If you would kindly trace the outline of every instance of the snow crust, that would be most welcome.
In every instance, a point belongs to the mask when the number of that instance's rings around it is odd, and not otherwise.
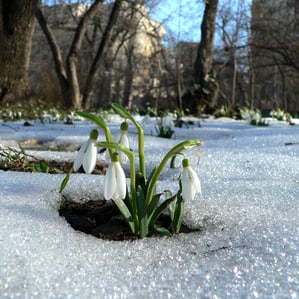
[[[273,121],[269,127],[252,127],[243,122],[224,118],[203,120],[200,127],[176,128],[174,140],[155,137],[154,123],[146,125],[146,158],[148,169],[152,168],[172,146],[185,139],[201,138],[204,143],[199,149],[187,150],[193,168],[201,179],[203,195],[186,204],[185,222],[194,227],[202,227],[202,232],[183,234],[169,238],[146,238],[142,240],[122,242],[100,240],[73,230],[57,213],[60,197],[58,190],[64,175],[36,174],[0,171],[0,298],[299,298],[299,127]],[[21,122],[0,124],[0,144],[32,138],[48,141],[55,139],[55,143],[83,143],[93,126],[87,122],[79,122],[72,126],[57,124],[35,124],[31,127],[24,127]],[[103,176],[79,174],[73,174],[65,192],[82,200],[93,199],[103,192]],[[158,187],[176,190],[179,170],[165,169]],[[76,153],[47,152],[34,154],[65,159],[73,159]],[[136,132],[129,128],[132,149],[137,147]],[[111,126],[114,133],[118,130],[119,123],[113,122]]]

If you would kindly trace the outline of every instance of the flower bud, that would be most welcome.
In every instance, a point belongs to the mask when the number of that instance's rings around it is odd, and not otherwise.
[[[98,137],[98,130],[97,129],[93,129],[90,133],[90,139],[92,140],[96,140]]]

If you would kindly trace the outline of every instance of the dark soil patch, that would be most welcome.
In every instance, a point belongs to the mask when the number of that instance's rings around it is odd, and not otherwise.
[[[30,139],[20,143],[21,147],[20,148],[8,147],[0,148],[0,170],[8,171],[33,172],[39,172],[56,174],[59,173],[67,173],[73,165],[73,161],[64,161],[48,160],[33,156],[26,153],[27,150],[36,150],[37,152],[50,151],[54,150],[57,151],[74,151],[80,148],[76,145],[72,144],[60,145],[55,144],[55,142],[41,143],[35,139]],[[108,165],[98,160],[93,174],[105,174]],[[82,167],[76,172],[83,173]]]
[[[21,158],[23,159],[14,159],[9,161],[0,159],[0,170],[8,171],[31,172],[38,172],[55,174],[62,173],[67,173],[73,165],[73,162],[64,161],[46,160],[35,158],[30,159],[30,160]],[[107,168],[108,168],[107,164],[97,161],[97,164],[92,174],[105,174]],[[85,171],[81,168],[77,172],[82,173]]]
[[[81,203],[65,199],[61,208],[60,206],[59,212],[60,216],[64,217],[67,222],[76,230],[92,235],[98,238],[117,241],[132,240],[139,238],[131,232],[127,224],[117,208],[112,201],[98,200],[92,200]],[[168,228],[170,225],[170,218],[166,215],[161,215],[156,224],[160,227]],[[197,229],[193,229],[186,226],[182,225],[180,233],[189,233],[201,230]]]
[[[132,240],[138,239],[138,237],[132,233],[122,215],[112,201],[106,201],[101,199],[97,200],[92,200],[85,202],[78,202],[65,198],[62,205],[59,210],[59,214],[76,230],[92,235],[98,238],[117,241]],[[20,150],[8,149],[0,154],[0,170],[9,171],[54,173],[68,173],[74,162],[49,160],[45,160],[30,156]],[[156,223],[156,227],[169,228],[171,223],[170,217],[166,215],[161,215]],[[107,164],[98,161],[93,174],[105,174],[108,167]],[[180,233],[189,233],[199,231],[199,229],[192,229],[182,224]],[[84,173],[82,166],[77,172]],[[29,145],[32,147],[32,143]]]

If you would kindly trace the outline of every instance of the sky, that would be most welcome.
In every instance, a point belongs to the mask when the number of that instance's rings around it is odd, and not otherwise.
[[[151,17],[156,20],[164,24],[167,33],[173,33],[175,39],[180,40],[189,40],[197,42],[200,40],[200,26],[202,14],[204,7],[202,0],[160,0],[159,4],[155,6],[154,10],[150,12]],[[45,0],[42,2],[49,5],[53,5],[55,3],[59,3],[59,0]],[[70,1],[77,3],[77,0]],[[105,3],[109,1],[106,0]]]
[[[203,0],[161,0],[160,4],[156,6],[154,10],[150,14],[152,18],[162,23],[164,26],[168,36],[171,34],[173,38],[177,41],[182,41],[199,42],[201,37],[200,27],[201,25],[204,9],[205,8]],[[218,14],[225,6],[233,14],[237,9],[239,3],[243,6],[249,6],[252,0],[229,0],[220,0],[218,6]],[[215,39],[219,44],[219,38],[216,33]]]
[[[176,1],[170,0],[164,0],[152,11],[151,15],[154,19],[164,24],[164,26],[167,33],[171,33],[176,40],[186,40],[190,41],[199,42],[200,38],[200,27],[204,6],[201,1],[197,0],[180,0]]]
[[[162,23],[165,29],[166,35],[166,43],[171,41],[175,43],[178,41],[182,41],[199,42],[201,37],[200,27],[205,6],[203,0],[160,0],[158,4],[154,6],[155,7],[148,12],[153,19]],[[218,9],[218,13],[222,6],[228,7],[232,11],[236,10],[237,2],[250,4],[252,0],[219,0]],[[58,0],[48,0],[43,3],[58,3]],[[216,43],[217,41],[217,35],[216,37]],[[73,2],[78,2],[74,0]]]

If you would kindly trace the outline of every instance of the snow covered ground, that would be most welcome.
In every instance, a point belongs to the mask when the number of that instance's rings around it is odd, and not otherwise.
[[[225,118],[203,120],[201,126],[177,129],[172,140],[155,137],[155,128],[150,124],[145,127],[146,137],[146,158],[148,169],[152,168],[172,146],[185,139],[201,138],[204,143],[199,150],[191,149],[188,153],[193,167],[200,176],[203,194],[192,202],[186,204],[185,222],[195,227],[202,227],[202,232],[183,234],[169,238],[149,238],[128,242],[103,241],[73,230],[58,214],[57,209],[60,197],[58,190],[64,175],[38,174],[0,171],[0,298],[207,298],[299,298],[299,124],[291,126],[283,122],[272,121],[269,127],[253,127],[244,122]],[[93,126],[87,122],[79,122],[72,126],[54,123],[38,124],[25,128],[22,122],[11,123],[0,123],[0,145],[13,144],[12,140],[22,141],[32,138],[47,142],[79,144],[85,140]],[[75,194],[78,198],[93,199],[103,192],[101,176],[80,174],[73,174],[65,192]],[[158,187],[176,190],[178,170],[165,169]],[[30,154],[57,159],[74,159],[76,153],[28,151]],[[136,130],[129,129],[132,149],[137,149]],[[112,133],[117,131],[119,123],[111,122]]]

